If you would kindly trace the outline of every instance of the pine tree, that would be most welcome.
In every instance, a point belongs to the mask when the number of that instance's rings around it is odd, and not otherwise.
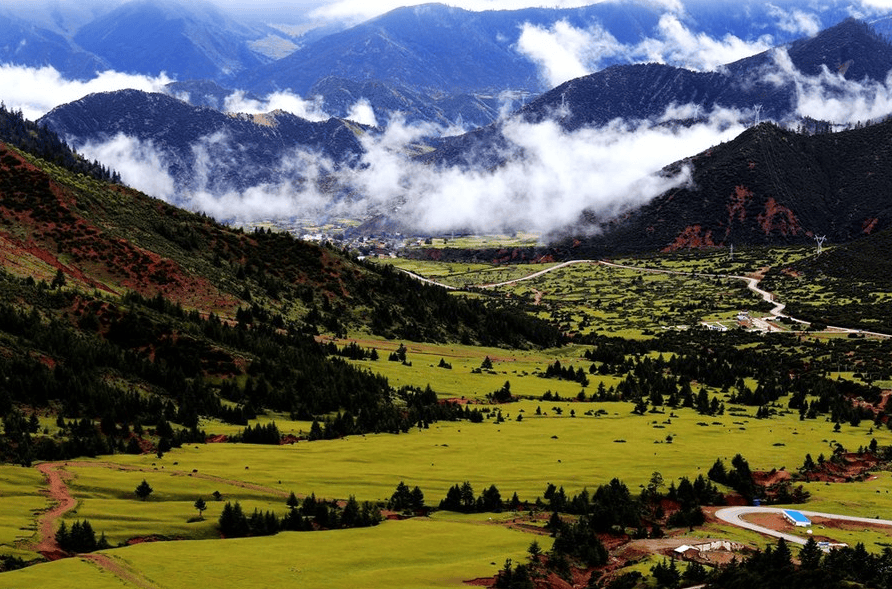
[[[152,487],[151,487],[144,478],[143,481],[136,487],[135,492],[136,496],[145,501],[153,491]]]

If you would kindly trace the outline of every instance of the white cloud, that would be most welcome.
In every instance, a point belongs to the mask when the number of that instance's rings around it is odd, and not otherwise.
[[[549,86],[553,87],[571,79],[583,76],[597,68],[602,59],[610,58],[623,52],[624,48],[609,32],[598,26],[584,30],[575,28],[566,21],[559,21],[548,29],[528,23],[523,25],[517,44],[518,51],[527,56],[541,68],[542,76]]]
[[[863,8],[871,12],[880,12],[892,10],[892,0],[860,0],[860,3]]]
[[[745,41],[731,34],[715,39],[704,33],[694,33],[674,14],[666,13],[660,18],[656,36],[646,38],[634,45],[621,44],[608,32],[597,25],[584,30],[576,28],[563,20],[547,29],[526,23],[523,27],[517,45],[518,50],[540,66],[541,76],[551,87],[600,69],[602,61],[618,57],[629,63],[644,61],[664,63],[696,70],[715,70],[728,63],[768,50],[773,44],[773,37],[766,35],[754,41]]]
[[[167,161],[151,142],[142,142],[137,139],[120,134],[105,143],[89,142],[80,148],[79,152],[89,159],[98,161],[120,173],[123,183],[145,193],[170,202],[174,199],[176,192],[174,180],[169,174]]]
[[[365,139],[366,152],[358,168],[348,180],[366,199],[363,205],[379,211],[389,211],[413,226],[432,232],[461,228],[487,232],[509,229],[531,229],[545,232],[575,224],[585,210],[605,218],[644,203],[668,189],[686,184],[690,178],[690,170],[686,168],[676,176],[665,177],[657,173],[666,165],[684,155],[696,153],[739,134],[743,129],[727,111],[712,113],[707,122],[674,129],[645,122],[633,123],[614,122],[603,127],[566,132],[554,121],[532,124],[515,119],[505,123],[504,136],[523,155],[493,169],[438,168],[406,160],[399,146],[423,133],[396,122],[382,135]]]
[[[112,71],[98,73],[94,79],[85,82],[65,79],[57,70],[49,66],[37,68],[5,64],[0,66],[0,98],[8,107],[16,110],[21,109],[26,118],[35,120],[48,112],[56,106],[77,100],[91,93],[112,91],[130,88],[151,92],[165,92],[164,86],[173,81],[164,74],[154,77],[125,74]]]
[[[772,38],[766,35],[750,43],[730,34],[726,35],[721,39],[715,39],[704,33],[693,33],[675,15],[662,15],[658,27],[661,36],[657,39],[645,39],[635,53],[646,55],[649,60],[678,65],[697,70],[714,70],[722,65],[768,50],[773,44]]]
[[[769,15],[777,19],[778,26],[783,30],[795,34],[803,34],[809,36],[814,36],[821,30],[822,24],[819,17],[813,13],[806,12],[798,8],[791,8],[789,11],[773,4],[769,4]]]
[[[318,95],[311,100],[306,100],[295,94],[283,91],[274,92],[262,99],[247,98],[245,91],[238,90],[226,98],[222,110],[229,112],[252,114],[267,113],[276,110],[285,111],[310,121],[325,121],[331,117],[324,111],[324,101]]]
[[[361,124],[376,127],[379,125],[373,108],[370,102],[365,98],[360,98],[351,108],[346,118]]]
[[[743,128],[736,122],[747,115],[727,111],[703,112],[695,106],[678,105],[669,114],[687,113],[700,115],[701,123],[676,128],[647,122],[624,123],[617,120],[608,125],[565,132],[555,120],[532,124],[514,118],[504,122],[504,135],[511,147],[509,160],[493,169],[441,168],[408,159],[409,145],[436,130],[429,125],[409,126],[397,115],[383,132],[366,134],[362,139],[366,152],[355,167],[337,166],[318,155],[295,149],[285,155],[273,175],[277,180],[237,191],[223,180],[239,169],[239,149],[223,132],[207,136],[193,146],[190,162],[177,162],[188,167],[191,180],[176,188],[166,167],[170,159],[158,153],[154,145],[119,136],[105,144],[84,146],[83,152],[120,170],[128,184],[186,208],[203,211],[221,220],[247,221],[275,218],[321,218],[329,214],[360,218],[372,212],[384,212],[422,231],[446,231],[457,228],[488,232],[510,229],[527,229],[547,232],[576,224],[585,211],[606,218],[644,203],[667,190],[690,182],[690,168],[668,177],[658,173],[666,164],[735,137]],[[344,189],[337,198],[319,186],[330,186],[333,179]]]
[[[799,116],[829,121],[840,124],[851,124],[884,118],[892,112],[892,70],[883,83],[866,79],[862,81],[848,80],[838,73],[823,67],[821,74],[814,76],[806,76],[796,68],[785,49],[779,48],[772,53],[776,69],[764,75],[764,80],[778,86],[793,84],[796,92],[796,106],[795,113]]]

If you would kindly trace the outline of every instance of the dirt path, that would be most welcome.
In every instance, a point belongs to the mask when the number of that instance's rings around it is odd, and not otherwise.
[[[113,574],[123,581],[140,589],[158,589],[158,586],[152,583],[137,572],[125,566],[119,561],[104,554],[94,553],[78,555],[81,559],[89,561],[93,563],[103,570]]]
[[[285,491],[247,482],[210,475],[179,470],[156,470],[152,468],[129,466],[106,462],[67,461],[59,462],[41,463],[36,467],[46,478],[48,488],[43,492],[55,505],[41,515],[38,521],[38,540],[33,549],[49,560],[57,560],[68,555],[60,548],[55,540],[55,534],[58,519],[76,507],[77,501],[71,494],[66,482],[72,478],[72,474],[63,469],[67,467],[84,468],[104,468],[114,470],[146,472],[171,476],[189,476],[217,482],[228,485],[283,497],[287,497],[289,493]]]
[[[289,495],[285,491],[247,482],[193,472],[178,470],[166,470],[162,471],[143,467],[129,466],[106,462],[67,461],[61,462],[40,463],[36,468],[46,477],[48,488],[43,492],[55,505],[41,515],[38,521],[38,541],[33,549],[49,560],[58,560],[70,555],[61,549],[55,539],[55,535],[58,519],[76,507],[77,501],[71,494],[66,482],[74,475],[63,469],[67,467],[86,468],[103,468],[115,470],[147,472],[172,476],[189,476],[284,497]],[[117,560],[105,554],[93,553],[84,553],[77,556],[82,559],[93,563],[100,568],[111,573],[126,583],[141,589],[158,589],[155,585],[136,571],[131,570]]]
[[[71,474],[59,469],[63,466],[59,463],[44,463],[37,466],[38,470],[46,477],[48,486],[46,493],[50,500],[57,504],[41,515],[38,524],[39,540],[34,549],[49,560],[56,560],[66,555],[60,548],[55,539],[56,519],[75,508],[77,503],[70,493],[64,479],[70,478]]]

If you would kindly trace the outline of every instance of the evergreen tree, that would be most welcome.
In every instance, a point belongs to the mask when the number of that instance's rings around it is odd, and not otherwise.
[[[149,485],[145,479],[136,487],[134,492],[141,500],[145,501],[153,491],[153,488]]]

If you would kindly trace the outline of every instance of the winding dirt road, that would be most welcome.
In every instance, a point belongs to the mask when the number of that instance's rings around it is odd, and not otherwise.
[[[46,493],[51,500],[56,502],[55,506],[42,514],[38,522],[38,543],[33,548],[49,560],[55,560],[65,557],[66,553],[62,551],[55,539],[56,520],[69,511],[75,508],[77,503],[70,493],[64,479],[71,477],[70,473],[60,470],[61,463],[42,463],[36,467],[47,479],[48,489]]]
[[[129,466],[106,462],[68,461],[43,463],[36,467],[46,478],[47,488],[44,492],[54,505],[38,518],[38,539],[32,548],[49,560],[57,560],[71,555],[62,550],[54,538],[58,519],[77,506],[77,501],[72,495],[66,482],[74,477],[65,467],[88,468],[103,468],[115,470],[146,472],[171,476],[189,476],[217,482],[228,485],[262,492],[277,496],[287,497],[288,493],[282,490],[246,482],[193,472],[178,470],[156,470],[152,468]],[[80,559],[88,561],[109,572],[128,584],[143,589],[158,589],[155,585],[111,556],[99,553],[77,554]]]

